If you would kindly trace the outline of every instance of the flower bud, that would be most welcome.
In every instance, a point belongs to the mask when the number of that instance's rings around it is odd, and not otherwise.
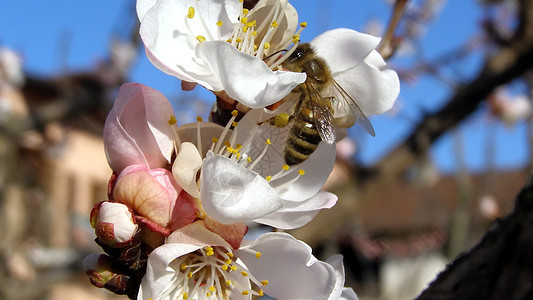
[[[93,285],[100,288],[105,288],[117,294],[129,294],[132,285],[130,281],[134,280],[128,275],[117,273],[118,269],[114,265],[112,257],[102,254],[91,254],[84,259],[83,263],[84,271]]]
[[[127,206],[121,203],[111,202],[106,201],[96,205],[91,214],[91,222],[95,230],[99,242],[111,246],[123,244],[130,241],[135,235],[138,229],[138,225],[135,223],[133,214]]]

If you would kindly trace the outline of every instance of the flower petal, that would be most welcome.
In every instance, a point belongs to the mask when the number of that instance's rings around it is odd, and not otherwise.
[[[156,3],[159,0],[137,0],[136,5],[136,10],[139,21],[143,21],[142,20],[149,9],[153,7]]]
[[[326,263],[330,264],[334,269],[336,272],[337,277],[336,279],[334,288],[330,295],[330,299],[339,299],[343,291],[343,287],[345,279],[345,274],[342,255],[337,254],[332,256],[326,260]]]
[[[203,36],[209,40],[216,39],[226,40],[232,32],[233,26],[238,21],[238,17],[242,10],[242,2],[229,0],[217,1],[177,0],[160,0],[145,13],[141,21],[140,34],[146,48],[146,55],[154,65],[164,72],[190,82],[197,82],[211,90],[221,90],[220,83],[213,80],[212,72],[202,59],[197,58],[195,54],[195,48],[198,43],[197,36]],[[196,8],[193,19],[186,17],[190,7]],[[221,20],[224,25],[220,27],[215,24]],[[139,9],[143,12],[145,8],[144,3]]]
[[[123,170],[117,179],[113,194],[115,201],[126,204],[142,216],[147,218],[159,225],[165,227],[169,221],[178,195],[181,189],[175,181],[171,173],[165,169],[155,169],[149,170],[148,167],[140,165],[132,165]]]
[[[277,299],[334,299],[329,297],[337,286],[338,274],[334,267],[327,263],[317,260],[311,253],[311,248],[306,244],[285,233],[267,233],[235,252],[236,256],[240,258],[257,280],[266,280],[270,281],[264,288],[265,293]],[[258,259],[255,252],[260,252],[262,256]]]
[[[203,165],[201,176],[201,193],[202,205],[208,215],[219,222],[226,224],[249,221],[271,213],[283,206],[281,200],[265,179],[261,177],[256,173],[248,170],[234,161],[219,155],[215,155],[209,151]]]
[[[384,60],[377,51],[372,51],[364,62],[353,68],[338,73],[334,73],[333,77],[358,104],[366,115],[371,115],[384,113],[391,108],[399,94],[400,86],[398,76],[395,71],[388,69]]]
[[[137,164],[144,164],[152,168],[164,167],[169,162],[173,147],[172,131],[167,122],[173,111],[172,107],[164,95],[157,91],[141,84],[122,84],[113,107],[108,116],[104,128],[104,142],[106,155],[112,169],[118,173],[128,165]]]
[[[280,100],[287,95],[299,84],[305,81],[306,75],[302,73],[279,71],[274,72],[260,59],[245,53],[241,52],[225,41],[201,42],[196,48],[196,53],[210,68],[214,77],[211,80],[220,82],[221,86],[213,86],[214,91],[225,90],[228,96],[249,107],[254,108],[264,107],[274,103]]]
[[[196,198],[200,198],[200,192],[197,185],[197,174],[202,165],[202,158],[195,145],[189,142],[185,142],[180,145],[180,148],[172,167],[172,172],[177,182],[187,193]]]
[[[177,271],[168,265],[174,260],[179,257],[197,250],[201,248],[201,246],[189,244],[177,243],[172,243],[168,244],[165,244],[157,248],[149,255],[146,272],[142,280],[137,299],[159,299],[162,293],[166,291],[169,287],[169,283],[171,283],[176,272]]]
[[[340,72],[349,68],[355,67],[359,64],[376,48],[380,41],[380,38],[376,37],[349,29],[343,28],[333,29],[318,36],[310,42],[317,54],[326,60],[332,72]]]
[[[277,211],[264,217],[254,220],[256,222],[282,229],[293,229],[303,226],[312,220],[321,209],[330,208],[334,206],[338,198],[334,194],[327,192],[320,192],[311,198],[301,202],[294,202],[284,201],[284,207]]]

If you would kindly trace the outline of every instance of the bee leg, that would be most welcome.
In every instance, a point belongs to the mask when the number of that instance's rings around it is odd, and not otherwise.
[[[280,128],[287,126],[294,117],[294,115],[290,115],[286,113],[283,113],[278,115],[258,123],[258,125],[261,125],[265,123],[268,123],[273,126]]]

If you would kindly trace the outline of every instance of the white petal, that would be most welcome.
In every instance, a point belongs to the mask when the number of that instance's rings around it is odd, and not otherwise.
[[[187,193],[196,198],[200,198],[200,193],[197,184],[197,173],[202,165],[202,158],[195,145],[189,142],[185,142],[180,145],[180,148],[172,167],[172,172],[177,182]]]
[[[208,215],[218,221],[225,224],[249,221],[271,213],[283,206],[281,200],[273,189],[269,185],[267,181],[256,173],[250,171],[228,158],[218,155],[214,155],[210,150],[204,160],[201,176],[201,193],[202,205]]]
[[[212,76],[212,72],[202,59],[197,58],[195,54],[195,48],[198,43],[197,37],[201,35],[208,40],[226,40],[231,34],[234,24],[238,21],[238,17],[242,10],[242,3],[233,0],[215,1],[180,0],[160,0],[143,15],[140,30],[140,35],[146,47],[146,55],[154,65],[164,72],[190,82],[196,82],[211,90],[217,91],[222,89],[217,78]],[[195,15],[192,19],[186,18],[190,7],[195,8]],[[139,8],[143,12],[148,3],[143,5]],[[223,21],[222,27],[215,24],[219,21]]]
[[[337,73],[333,74],[334,78],[357,103],[366,115],[371,115],[384,113],[391,108],[398,96],[400,88],[399,79],[395,71],[387,68],[386,64],[377,51],[372,51],[362,64],[350,69]]]
[[[319,261],[311,254],[311,248],[306,244],[285,233],[268,233],[259,237],[258,239],[242,249],[235,251],[236,256],[240,258],[246,265],[255,278],[259,280],[269,280],[268,286],[263,287],[266,294],[278,299],[328,299],[333,290],[336,285],[337,279],[337,273],[333,267],[325,262]],[[261,257],[257,259],[255,254],[257,250],[261,253]]]
[[[256,222],[282,229],[292,229],[300,227],[311,221],[321,209],[330,208],[334,206],[338,198],[334,194],[327,192],[319,192],[318,194],[302,202],[294,202],[284,201],[284,207],[281,209],[269,215],[255,220]]]
[[[336,279],[334,288],[330,295],[329,299],[334,299],[336,300],[340,298],[342,291],[343,293],[343,288],[345,280],[345,275],[342,255],[337,255],[332,256],[326,260],[326,263],[328,263],[333,267],[336,272]]]
[[[197,47],[197,56],[206,62],[214,76],[211,80],[220,82],[221,86],[213,86],[214,90],[225,90],[228,96],[249,107],[254,108],[264,107],[274,103],[280,100],[287,95],[299,84],[305,81],[306,75],[302,73],[279,71],[274,72],[260,59],[239,51],[234,47],[225,41],[201,42]]]
[[[201,246],[186,244],[170,243],[172,244],[165,244],[157,248],[149,255],[148,260],[146,273],[143,278],[141,284],[137,298],[140,299],[158,299],[162,292],[164,292],[173,281],[176,270],[170,267],[169,265],[174,259],[197,250],[201,248]]]
[[[372,52],[380,42],[380,38],[376,37],[349,29],[341,28],[325,32],[311,41],[311,44],[314,48],[317,54],[326,60],[332,72],[339,72],[356,66],[364,60],[370,52]]]

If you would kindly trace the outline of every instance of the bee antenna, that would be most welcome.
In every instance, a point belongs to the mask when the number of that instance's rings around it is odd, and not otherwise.
[[[276,55],[282,52],[287,51],[289,50],[286,49],[283,49],[279,50],[271,54],[263,59],[263,61],[264,61],[271,58]]]

